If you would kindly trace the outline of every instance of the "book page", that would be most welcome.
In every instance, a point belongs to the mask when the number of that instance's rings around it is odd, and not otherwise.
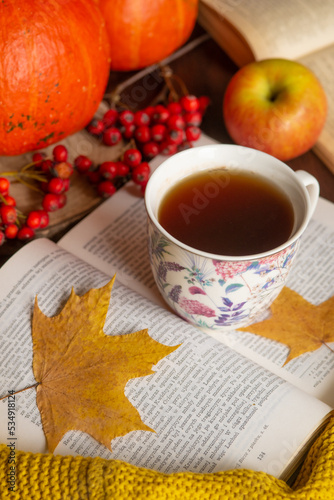
[[[318,78],[325,90],[328,102],[328,116],[323,130],[313,150],[334,174],[334,100],[334,87],[333,83],[334,65],[334,45],[318,52],[310,54],[307,56],[300,59],[299,62],[310,68]],[[334,5],[332,9],[334,12]]]
[[[134,431],[112,441],[112,452],[79,430],[67,432],[54,453],[121,459],[133,464],[168,472],[183,470],[209,472],[244,467],[280,476],[288,463],[305,444],[305,440],[325,417],[330,408],[295,388],[283,380],[193,327],[124,286],[115,284],[104,330],[109,335],[130,333],[147,327],[152,338],[167,345],[183,345],[154,366],[152,375],[129,380],[124,394],[138,410],[143,422],[156,432]],[[2,286],[0,290],[0,340],[2,348],[0,354],[0,386],[4,392],[22,389],[34,383],[32,368],[31,317],[34,300],[37,293],[40,310],[49,317],[59,313],[68,298],[72,286],[78,295],[108,283],[109,277],[47,240],[39,239],[26,246],[4,265],[0,272]],[[34,388],[15,395],[15,449],[46,452],[45,442]],[[0,440],[4,443],[13,442],[13,436],[8,436],[8,399],[0,403]]]
[[[264,0],[201,0],[200,7],[199,21],[201,24],[201,16],[206,16],[206,8],[210,9],[211,13],[216,12],[216,23],[211,16],[212,24],[204,19],[204,27],[210,34],[212,25],[214,31],[213,36],[219,44],[219,17],[226,20],[239,31],[251,48],[256,60],[260,59],[278,57],[296,59],[308,53],[313,52],[334,43],[334,10],[331,0],[300,0],[293,2],[286,0],[281,0],[280,2]],[[229,52],[233,53],[232,45]],[[225,48],[221,42],[222,48]]]
[[[213,8],[210,7],[213,2],[204,2],[199,2],[198,20],[199,24],[203,27],[234,62],[239,67],[243,66],[255,60],[254,53],[247,38],[232,24],[224,17]]]

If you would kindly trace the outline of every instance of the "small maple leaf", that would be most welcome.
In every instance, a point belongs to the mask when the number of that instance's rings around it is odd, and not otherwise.
[[[285,286],[270,308],[272,313],[271,317],[261,322],[255,323],[250,326],[237,329],[240,331],[247,331],[274,340],[278,341],[286,345],[290,348],[289,354],[284,364],[304,353],[313,351],[324,345],[334,341],[334,296],[322,303],[316,306],[308,302],[301,295]]]
[[[58,443],[68,430],[83,430],[111,450],[111,440],[134,430],[155,431],[143,423],[138,412],[124,395],[124,387],[130,379],[155,373],[151,368],[161,359],[175,350],[179,346],[165,346],[154,340],[148,334],[147,329],[126,335],[112,336],[105,335],[103,328],[109,305],[111,291],[115,277],[108,284],[99,289],[92,289],[81,297],[75,294],[73,288],[68,300],[60,314],[50,318],[44,315],[39,308],[36,296],[32,324],[33,352],[33,370],[37,385],[37,402],[49,451],[53,452]]]

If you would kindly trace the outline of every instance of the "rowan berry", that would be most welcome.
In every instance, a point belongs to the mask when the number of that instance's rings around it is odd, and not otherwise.
[[[143,125],[149,125],[151,120],[150,116],[145,110],[141,110],[134,113],[134,123],[136,127]]]
[[[47,193],[44,197],[42,201],[42,205],[43,209],[47,212],[52,212],[58,210],[59,206],[59,199],[57,194],[49,193]]]
[[[210,98],[206,96],[201,96],[198,98],[199,102],[199,110],[203,116],[204,112],[205,113],[207,108],[210,104]]]
[[[151,129],[151,138],[156,142],[160,142],[164,140],[166,136],[167,133],[167,129],[165,125],[163,124],[155,124],[157,125],[153,125]]]
[[[184,138],[184,131],[180,129],[171,129],[173,130],[169,130],[167,134],[167,142],[173,144],[179,145],[183,142]]]
[[[56,162],[66,162],[68,157],[68,153],[67,148],[63,145],[59,144],[53,148],[53,157]]]
[[[17,219],[17,212],[15,207],[8,205],[2,205],[0,209],[0,215],[2,222],[6,225],[11,223],[15,223]]]
[[[102,120],[93,119],[86,127],[87,131],[93,135],[100,136],[103,132],[105,128],[105,126]]]
[[[14,206],[14,207],[16,206],[16,202],[15,198],[7,194],[3,196],[4,203],[5,205]]]
[[[33,163],[35,163],[37,167],[41,167],[41,163],[46,159],[46,154],[43,152],[37,152],[33,154],[32,159]]]
[[[123,110],[119,115],[119,121],[122,125],[126,125],[130,124],[134,122],[134,114],[132,111],[128,110]]]
[[[115,162],[110,161],[106,161],[101,164],[100,163],[99,169],[98,169],[101,176],[105,179],[113,179],[116,177],[117,173],[117,163]]]
[[[163,105],[159,104],[155,106],[155,110],[153,114],[153,120],[157,123],[166,123],[170,115],[170,111]]]
[[[19,230],[17,234],[18,239],[22,241],[26,241],[32,239],[35,235],[35,233],[33,229],[28,227],[29,226],[22,226]]]
[[[121,161],[118,161],[117,164],[117,177],[125,177],[129,174],[130,170],[130,168],[128,165]]]
[[[90,169],[92,165],[92,161],[86,156],[82,155],[80,155],[74,159],[74,165],[75,167],[79,173],[85,173]]]
[[[126,139],[131,139],[133,136],[136,129],[136,127],[133,123],[131,124],[130,124],[122,126],[121,131],[121,133],[125,140]]]
[[[58,194],[64,192],[64,184],[63,179],[57,177],[53,177],[47,184],[47,190],[49,193]]]
[[[40,227],[41,221],[41,215],[40,211],[35,210],[30,212],[29,213],[26,220],[26,226],[27,226],[32,229],[37,229]]]
[[[170,129],[184,129],[185,127],[185,120],[183,116],[181,115],[174,114],[169,117],[167,121],[167,127]]]
[[[109,109],[103,116],[102,121],[105,127],[108,128],[116,124],[119,114],[117,110],[112,108],[113,109]]]
[[[147,182],[149,177],[150,171],[150,167],[148,163],[146,162],[142,162],[141,164],[133,169],[131,177],[134,183],[140,185]]]
[[[198,127],[201,125],[202,119],[202,114],[198,111],[192,111],[194,112],[189,112],[185,113],[184,118],[184,120],[187,126],[194,126]]]
[[[141,143],[145,143],[149,141],[151,137],[151,134],[149,126],[145,125],[140,125],[142,126],[137,127],[134,132],[134,136],[137,141]]]
[[[190,142],[195,141],[197,141],[201,135],[201,129],[195,126],[189,126],[191,127],[186,127],[185,131],[186,135],[186,139]]]
[[[65,193],[63,193],[56,195],[58,198],[58,208],[60,209],[64,207],[66,205],[67,201],[67,197]]]
[[[151,159],[158,155],[159,153],[159,147],[157,143],[153,141],[151,141],[146,143],[145,143],[142,148],[143,153],[146,158]]]
[[[113,195],[116,191],[116,188],[112,182],[108,180],[107,180],[100,182],[97,187],[98,193],[100,196],[105,197],[109,197]]]
[[[18,233],[19,229],[17,225],[13,223],[11,223],[6,226],[4,230],[5,237],[8,239],[15,239]]]
[[[192,95],[187,95],[182,97],[181,96],[180,103],[181,105],[184,110],[189,112],[190,111],[196,111],[199,109],[200,105],[199,100],[196,96]]]
[[[126,150],[123,156],[123,160],[125,164],[132,168],[137,166],[141,163],[142,159],[142,155],[140,151],[138,149],[134,148],[129,148],[131,149]]]
[[[178,102],[170,102],[167,106],[167,108],[170,114],[173,115],[180,115],[182,112],[182,107],[180,103]]]
[[[49,224],[49,215],[45,210],[41,210],[39,211],[41,216],[40,225],[40,229],[42,229],[48,226]]]
[[[105,145],[112,146],[117,144],[121,141],[122,137],[122,135],[119,129],[115,127],[111,127],[107,129],[106,129],[103,134],[103,141]]]
[[[0,177],[0,193],[3,195],[7,195],[9,190],[10,184],[10,183],[8,179],[4,177]]]

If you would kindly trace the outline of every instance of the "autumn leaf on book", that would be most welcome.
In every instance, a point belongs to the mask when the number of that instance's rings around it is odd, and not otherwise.
[[[163,345],[151,338],[146,330],[119,336],[108,336],[102,331],[107,314],[114,277],[108,284],[99,289],[91,289],[81,297],[72,292],[60,314],[51,318],[44,315],[39,308],[36,296],[32,325],[33,349],[33,370],[37,385],[37,402],[49,451],[53,452],[58,443],[68,430],[83,430],[111,450],[111,439],[135,430],[155,431],[143,423],[138,412],[124,395],[125,384],[131,379],[154,373],[152,366],[177,348]]]
[[[286,345],[290,348],[289,354],[284,364],[285,364],[302,354],[313,351],[324,345],[331,349],[328,345],[330,342],[334,342],[334,296],[319,305],[314,305],[305,300],[301,295],[285,286],[271,306],[271,317],[265,320],[240,329],[238,331],[247,331],[274,340],[278,341]]]

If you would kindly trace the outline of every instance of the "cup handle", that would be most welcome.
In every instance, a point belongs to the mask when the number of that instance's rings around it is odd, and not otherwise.
[[[319,198],[320,190],[319,184],[316,178],[307,172],[302,170],[295,171],[295,173],[299,179],[302,184],[304,185],[307,190],[309,196],[310,204],[310,209],[309,218],[311,218],[314,212]]]

